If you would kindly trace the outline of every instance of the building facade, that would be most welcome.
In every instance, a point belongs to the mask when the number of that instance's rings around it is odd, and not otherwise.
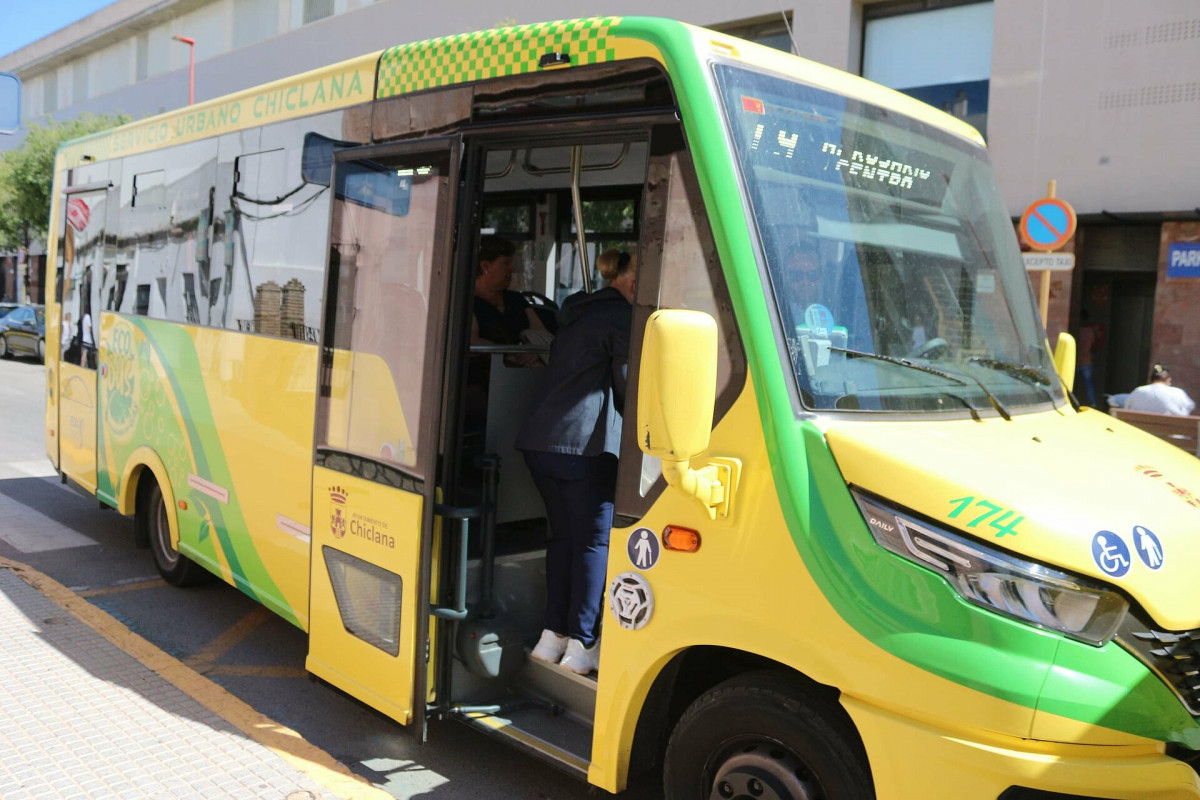
[[[892,86],[963,118],[984,132],[1008,207],[1015,219],[1056,180],[1057,196],[1070,202],[1079,214],[1079,232],[1064,248],[1076,254],[1075,270],[1051,274],[1048,331],[1052,343],[1063,329],[1078,334],[1086,320],[1099,334],[1093,355],[1097,401],[1142,383],[1152,363],[1167,363],[1183,388],[1200,396],[1200,276],[1186,264],[1200,241],[1200,163],[1189,154],[1190,133],[1200,122],[1200,4],[1192,0],[1133,3],[1112,0],[745,0],[735,5],[715,0],[661,0],[653,5],[617,0],[600,4],[571,0],[553,7],[527,0],[497,5],[452,0],[415,11],[406,0],[118,0],[98,12],[0,59],[0,70],[16,72],[24,79],[24,120],[65,119],[86,112],[149,116],[187,103],[189,46],[172,37],[195,40],[195,99],[201,101],[403,42],[552,17],[653,13],[735,33]],[[36,261],[36,248],[21,265],[7,253],[5,292],[22,285],[21,268]],[[0,137],[0,151],[18,144],[20,137]],[[42,289],[34,277],[29,292],[39,300]]]

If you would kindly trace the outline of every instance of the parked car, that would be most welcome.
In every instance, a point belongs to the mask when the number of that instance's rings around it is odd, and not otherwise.
[[[32,355],[44,362],[45,352],[45,313],[43,305],[24,305],[13,310],[0,319],[0,358],[7,358],[13,355]]]

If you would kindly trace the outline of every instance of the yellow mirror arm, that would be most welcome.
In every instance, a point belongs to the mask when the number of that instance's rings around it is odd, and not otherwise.
[[[741,468],[741,460],[728,458],[712,458],[709,463],[698,469],[693,469],[688,461],[662,460],[662,472],[668,484],[698,499],[705,507],[710,519],[724,518],[729,515]]]

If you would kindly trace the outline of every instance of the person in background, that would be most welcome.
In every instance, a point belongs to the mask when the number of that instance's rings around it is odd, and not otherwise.
[[[1184,390],[1173,386],[1169,370],[1161,364],[1155,364],[1150,375],[1150,383],[1136,388],[1129,396],[1123,407],[1129,410],[1184,416],[1190,415],[1195,407],[1195,403]]]
[[[70,360],[68,353],[74,340],[75,334],[73,327],[71,311],[64,312],[61,328],[60,343],[62,354],[64,359]]]
[[[559,314],[557,335],[552,345],[543,394],[531,411],[516,440],[546,506],[550,535],[546,557],[547,596],[543,631],[531,657],[586,675],[598,666],[601,612],[612,522],[637,264],[630,254],[609,249],[596,260],[600,273],[610,284],[590,294],[581,292],[566,299]]]
[[[92,319],[89,311],[85,308],[82,314],[80,326],[82,350],[80,356],[80,365],[85,367],[94,369],[96,365],[94,333]]]
[[[1077,372],[1084,397],[1085,404],[1090,407],[1094,407],[1096,402],[1093,378],[1093,352],[1100,347],[1099,327],[1089,321],[1089,312],[1084,308],[1081,312],[1082,325],[1077,345]]]

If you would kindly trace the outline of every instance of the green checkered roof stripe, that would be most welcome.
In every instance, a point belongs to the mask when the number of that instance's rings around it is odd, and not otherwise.
[[[620,21],[620,17],[606,17],[519,26],[451,36],[397,46],[384,51],[379,61],[377,98],[382,98],[447,85],[535,71],[540,57],[549,52],[562,52],[569,55],[572,65],[601,63],[613,60],[612,33]]]

